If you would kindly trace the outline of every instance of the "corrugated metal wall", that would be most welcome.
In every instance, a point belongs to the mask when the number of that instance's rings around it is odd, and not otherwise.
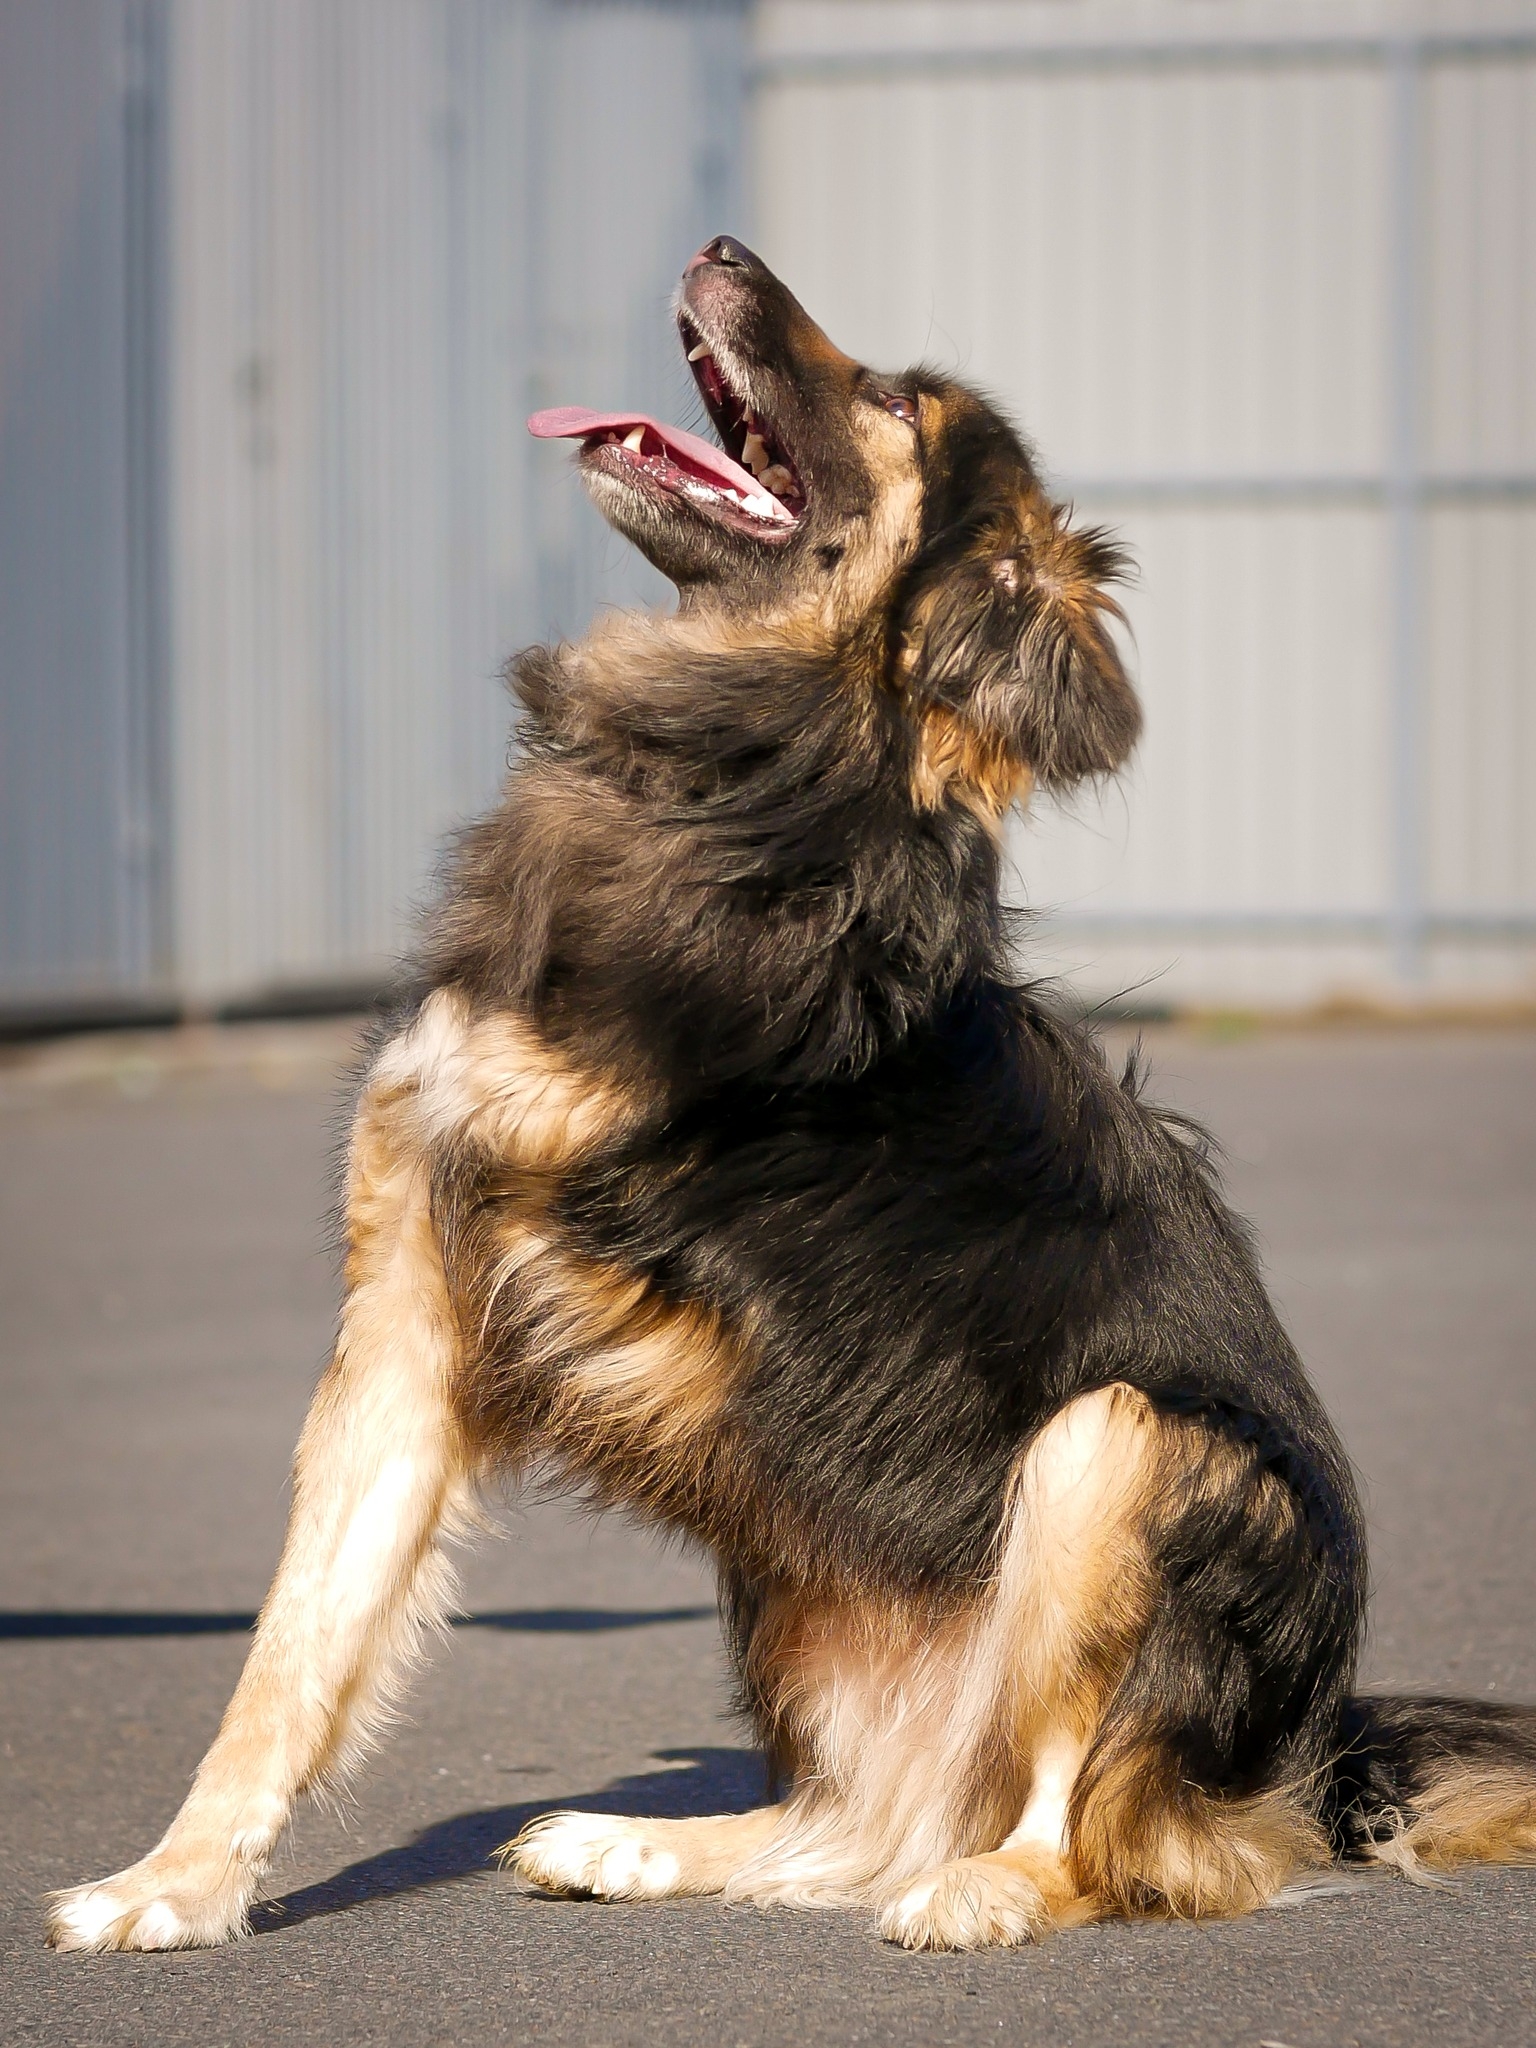
[[[1536,615],[1530,571],[1536,534],[1536,7],[1272,6],[1249,0],[1198,10],[1174,0],[926,6],[895,0],[766,0],[759,11],[754,125],[760,245],[844,346],[884,362],[928,356],[992,387],[1014,408],[1083,514],[1123,529],[1143,571],[1129,604],[1148,715],[1147,740],[1125,787],[1031,819],[1016,845],[1027,899],[1060,909],[1046,953],[1098,996],[1135,988],[1141,1001],[1312,1001],[1337,995],[1520,994],[1536,991]]]
[[[600,598],[658,594],[582,501],[558,452],[530,446],[521,426],[529,407],[551,401],[675,403],[682,376],[662,354],[667,296],[683,261],[733,200],[732,111],[740,108],[741,18],[735,7],[576,0],[178,0],[172,36],[175,182],[174,503],[178,965],[183,988],[208,1002],[335,982],[369,985],[387,969],[447,828],[485,804],[504,760],[509,709],[497,673],[511,648],[552,629],[576,630]]]
[[[116,0],[0,0],[0,999],[14,1012],[48,1015],[62,1003],[116,1008],[152,997],[167,969],[162,817],[163,554],[154,461],[159,389],[154,314],[159,251],[158,49],[150,10]]]
[[[688,406],[665,303],[688,250],[723,225],[744,225],[841,341],[881,362],[928,354],[994,386],[1017,411],[1084,512],[1123,527],[1143,566],[1130,606],[1149,714],[1148,741],[1125,787],[1033,819],[1017,842],[1029,898],[1061,909],[1044,953],[1097,995],[1137,986],[1143,1001],[1307,1001],[1334,994],[1531,994],[1536,946],[1536,594],[1536,0],[1223,0],[758,0],[752,65],[735,0],[0,0],[0,1011],[165,1002],[224,1007],[376,982],[400,942],[444,832],[494,787],[508,722],[496,671],[510,648],[660,585],[587,508],[561,448],[526,443],[523,414],[549,401]]]
[[[692,387],[669,345],[668,297],[689,252],[738,211],[745,28],[737,0],[0,0],[0,463],[6,609],[0,625],[0,733],[8,763],[0,813],[0,1008],[58,1014],[87,999],[232,1007],[376,985],[388,971],[447,831],[487,801],[504,760],[510,712],[497,671],[520,642],[582,625],[596,603],[664,590],[586,507],[564,451],[527,443],[524,414],[551,399],[675,409]]]

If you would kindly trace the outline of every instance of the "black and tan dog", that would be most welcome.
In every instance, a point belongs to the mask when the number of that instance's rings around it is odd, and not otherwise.
[[[574,436],[597,505],[682,591],[675,617],[625,616],[517,662],[523,741],[501,808],[465,837],[431,928],[420,991],[377,1050],[361,1090],[348,1159],[346,1300],[338,1343],[299,1444],[289,1537],[243,1678],[181,1814],[143,1862],[53,1902],[59,1946],[157,1949],[236,1934],[295,1799],[353,1765],[420,1636],[454,1597],[441,1540],[472,1519],[477,1490],[537,1463],[712,1550],[742,1699],[786,1794],[749,1814],[661,1822],[554,1813],[511,1845],[518,1871],[546,1889],[627,1900],[706,1892],[766,1903],[871,1905],[890,1939],[916,1948],[1011,1943],[1108,1913],[1234,1914],[1343,1855],[1416,1867],[1536,1855],[1536,1715],[1486,1704],[1351,1698],[1366,1582],[1360,1513],[1344,1455],[1267,1301],[1245,1231],[1222,1204],[1198,1140],[1109,1072],[1089,1037],[1016,982],[999,894],[999,821],[1016,797],[1114,770],[1135,740],[1139,715],[1107,627],[1117,552],[1050,502],[1017,435],[981,397],[927,371],[879,378],[836,350],[758,259],[722,238],[690,263],[678,303],[682,340],[725,450],[635,415],[545,414],[534,431]]]

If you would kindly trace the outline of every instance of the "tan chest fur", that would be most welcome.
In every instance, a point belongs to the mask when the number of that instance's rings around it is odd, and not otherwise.
[[[394,1157],[401,1148],[430,1164],[434,1211],[462,1341],[455,1404],[489,1473],[550,1457],[590,1490],[709,1535],[730,1512],[730,1435],[724,1413],[743,1366],[743,1340],[706,1307],[664,1300],[642,1276],[581,1256],[562,1243],[551,1205],[564,1172],[637,1126],[645,1107],[611,1082],[580,1071],[527,1022],[507,1013],[475,1016],[459,993],[440,988],[379,1059],[364,1091],[350,1163],[349,1204],[367,1205],[377,1169],[366,1133],[387,1126]]]

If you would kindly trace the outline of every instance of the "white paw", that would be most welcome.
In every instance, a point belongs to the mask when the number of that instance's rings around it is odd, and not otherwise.
[[[885,1939],[909,1949],[966,1950],[996,1946],[1016,1946],[1042,1937],[1049,1929],[1049,1914],[1038,1888],[1024,1876],[981,1858],[959,1860],[921,1879],[881,1914],[880,1930]]]
[[[109,1879],[55,1894],[49,1904],[48,1933],[50,1944],[58,1950],[161,1950],[214,1945],[244,1930],[248,1893],[245,1885],[230,1885],[227,1865],[200,1882],[197,1871],[170,1868],[152,1856]]]
[[[681,1880],[679,1858],[655,1842],[655,1824],[607,1816],[565,1812],[548,1815],[530,1824],[508,1848],[505,1856],[522,1878],[548,1892],[615,1900],[647,1900],[669,1896]]]

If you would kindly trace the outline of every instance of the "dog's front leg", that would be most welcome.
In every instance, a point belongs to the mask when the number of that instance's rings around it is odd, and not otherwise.
[[[317,1390],[297,1451],[292,1512],[282,1558],[235,1694],[180,1813],[152,1853],[112,1878],[55,1895],[50,1912],[50,1940],[61,1949],[154,1949],[213,1944],[243,1930],[248,1906],[298,1794],[340,1775],[359,1754],[425,1626],[441,1621],[453,1598],[454,1578],[438,1540],[472,1505],[468,1458],[450,1401],[458,1344],[429,1202],[426,1160],[392,1136],[391,1105],[365,1096],[354,1132],[348,1199],[348,1292],[334,1358]]]

